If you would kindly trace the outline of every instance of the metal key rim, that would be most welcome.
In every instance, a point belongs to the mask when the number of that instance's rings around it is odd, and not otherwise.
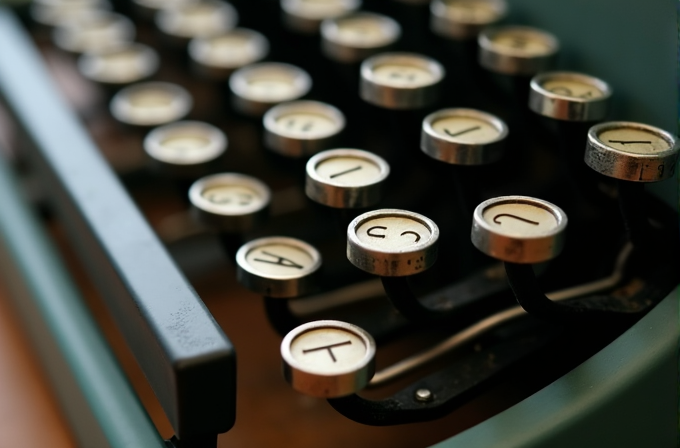
[[[578,72],[556,71],[540,73],[530,80],[529,108],[540,115],[556,119],[570,121],[595,121],[604,118],[607,112],[607,104],[612,94],[612,90],[609,84],[599,78]],[[551,79],[571,80],[591,85],[602,92],[602,96],[590,99],[563,95],[544,89],[543,83]]]

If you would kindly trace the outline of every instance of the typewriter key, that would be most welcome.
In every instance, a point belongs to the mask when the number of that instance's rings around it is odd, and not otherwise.
[[[200,0],[177,7],[177,8],[160,9],[155,18],[156,26],[177,45],[184,45],[192,38],[213,36],[230,30],[236,26],[239,17],[235,8],[229,3],[219,0]]]
[[[269,51],[269,43],[266,37],[257,31],[244,28],[237,28],[227,32],[212,36],[196,38],[191,41],[188,48],[189,54],[199,73],[207,77],[215,79],[227,79],[233,71],[242,67],[259,61],[265,58]]]
[[[195,3],[199,0],[132,0],[132,4],[135,9],[135,12],[141,17],[147,19],[153,19],[157,12],[162,9],[176,9],[192,3]]]
[[[540,115],[559,120],[570,121],[596,121],[601,120],[606,116],[609,99],[611,95],[611,89],[607,83],[597,78],[579,73],[565,72],[550,72],[537,75],[531,81],[530,85],[529,108]]]
[[[249,289],[267,297],[278,298],[290,298],[303,296],[313,292],[316,288],[314,275],[318,272],[322,262],[320,253],[312,246],[298,239],[286,237],[265,237],[248,242],[239,249],[236,255],[238,281]]]
[[[334,140],[345,127],[345,117],[337,108],[324,103],[312,101],[297,101],[277,105],[265,113],[263,120],[265,131],[264,138],[267,148],[284,156],[295,158],[312,155],[324,149],[331,147]]]
[[[479,61],[482,66],[491,71],[509,75],[531,75],[549,68],[553,61],[559,49],[559,43],[556,37],[544,31],[535,28],[516,26],[506,26],[487,29],[481,32],[478,38],[478,44],[480,48]]]
[[[471,237],[473,245],[482,252],[494,258],[504,261],[523,264],[539,263],[550,260],[560,253],[564,244],[564,234],[567,224],[567,216],[560,208],[544,200],[521,196],[506,196],[487,200],[477,206],[474,212]]]
[[[181,119],[188,114],[194,104],[191,95],[183,88],[175,84],[160,82],[147,82],[132,85],[121,90],[113,97],[110,106],[111,113],[119,121],[129,125],[150,127],[164,124]]]
[[[90,13],[94,11],[111,11],[111,3],[107,0],[37,0],[30,3],[29,16],[37,23],[50,27],[62,26],[74,18],[84,13]]]
[[[463,165],[477,165],[490,163],[499,160],[503,154],[505,140],[508,135],[508,128],[502,120],[490,114],[472,109],[445,109],[430,114],[423,120],[421,138],[421,150],[430,157],[450,164]]]
[[[443,37],[458,40],[475,38],[482,29],[501,20],[507,14],[507,4],[505,0],[434,0],[430,5],[431,18],[430,25],[432,31]]]
[[[320,24],[324,20],[341,16],[358,9],[361,4],[361,0],[281,0],[281,6],[283,13],[283,19],[286,26],[293,30],[301,33],[312,34],[318,32]]]
[[[436,224],[431,220],[422,215],[408,211],[392,209],[384,209],[367,212],[357,217],[350,224],[347,232],[347,256],[350,262],[360,269],[372,274],[390,277],[407,276],[419,273],[424,271],[433,265],[437,257],[437,246],[439,235],[439,230]]]
[[[445,73],[444,68],[437,61],[422,55],[410,53],[384,53],[370,57],[361,64],[360,96],[364,100],[372,104],[389,109],[415,109],[427,106],[436,101],[440,85]]]
[[[246,115],[255,116],[260,116],[275,104],[298,99],[308,93],[312,85],[312,80],[306,71],[293,65],[282,63],[266,62],[246,66],[234,72],[229,81],[229,85],[233,95],[233,102],[235,109]]]
[[[123,43],[133,42],[135,35],[135,27],[131,21],[123,15],[107,11],[96,10],[98,11],[83,11],[54,29],[53,34],[53,41],[62,50],[74,53],[99,52],[116,47]]]
[[[401,35],[401,27],[395,20],[383,15],[364,12],[358,12],[337,18],[325,20],[321,25],[322,47],[323,52],[331,59],[344,63],[356,63],[380,51],[384,51],[398,40]]]
[[[78,58],[78,68],[81,74],[92,81],[112,85],[119,85],[130,84],[152,76],[157,71],[159,64],[159,59],[155,50],[145,45],[137,43],[126,43],[102,52],[92,53],[85,53]]]
[[[144,149],[156,169],[172,177],[184,178],[197,177],[201,175],[224,154],[227,148],[227,139],[224,133],[219,129],[206,123],[194,121],[184,121],[169,124],[152,130],[146,137],[144,141]]]
[[[675,176],[675,169],[678,157],[678,143],[673,135],[653,126],[630,122],[607,122],[592,127],[588,133],[585,157],[585,163],[594,170],[606,176],[612,177],[620,180],[638,182],[655,182],[664,180]]]
[[[320,153],[310,158],[306,166],[306,181],[305,192],[310,199],[327,206],[337,208],[365,208],[373,205],[381,200],[383,185],[389,174],[389,166],[385,160],[371,152],[355,149],[332,149]]]
[[[281,353],[284,369],[284,376],[295,390],[307,395],[324,398],[332,398],[350,395],[362,389],[368,384],[374,373],[376,344],[372,336],[361,328],[345,322],[326,320],[306,323],[289,332],[281,343]]]
[[[189,190],[189,199],[192,205],[192,212],[198,221],[223,232],[234,233],[247,231],[267,219],[271,193],[266,184],[253,177],[235,173],[222,173],[204,177],[194,182]]]

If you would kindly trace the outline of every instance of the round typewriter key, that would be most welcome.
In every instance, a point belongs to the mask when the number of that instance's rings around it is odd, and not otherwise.
[[[235,27],[238,21],[238,14],[235,8],[229,3],[218,0],[198,0],[175,8],[161,9],[157,14],[155,19],[157,27],[177,44],[185,44],[192,38],[213,36],[230,30]]]
[[[46,26],[53,27],[62,26],[74,18],[84,13],[88,14],[97,11],[111,11],[111,3],[107,0],[40,0],[31,2],[29,13],[32,19],[38,23]]]
[[[378,156],[366,151],[355,149],[332,149],[320,153],[310,158],[306,166],[306,184],[305,191],[308,197],[318,203],[335,208],[364,208],[375,204],[381,199],[383,185],[389,174],[389,166],[385,160]]]
[[[383,53],[371,57],[363,62],[361,66],[360,97],[366,101],[372,104],[389,109],[415,109],[427,106],[436,101],[440,85],[445,73],[444,69],[437,61],[422,55],[410,53]]]
[[[359,391],[365,387],[373,376],[375,369],[375,358],[376,344],[371,335],[360,327],[340,321],[326,320],[306,323],[296,328],[287,334],[281,344],[281,353],[284,369],[284,377],[296,391],[315,397],[330,398],[345,396]]]
[[[298,239],[286,237],[265,237],[248,242],[239,249],[236,255],[237,267],[237,278],[241,284],[253,291],[272,298],[290,298],[302,296],[314,291],[315,287],[314,275],[321,266],[321,255],[314,247]]]
[[[246,115],[259,116],[275,104],[298,99],[308,93],[312,85],[311,77],[301,68],[289,64],[281,63],[267,62],[248,65],[238,70],[230,77],[229,85],[233,95],[234,107],[240,112]]]
[[[135,35],[135,28],[132,22],[123,15],[111,12],[97,10],[99,11],[83,11],[53,30],[53,40],[56,45],[63,50],[74,53],[99,52],[114,48],[124,43],[133,42]]]
[[[132,85],[121,90],[113,97],[110,106],[112,115],[119,121],[129,125],[150,127],[164,124],[181,119],[189,113],[193,104],[192,96],[183,88],[175,84],[160,82],[146,82]]]
[[[430,25],[432,31],[444,37],[457,40],[475,38],[482,29],[501,20],[507,14],[507,4],[505,0],[434,0],[430,5],[431,18]]]
[[[81,74],[92,81],[114,85],[120,85],[133,83],[149,77],[157,71],[159,64],[159,59],[156,51],[145,45],[137,43],[126,43],[102,52],[92,53],[85,53],[78,58],[78,68]]]
[[[594,170],[604,175],[626,181],[641,182],[652,182],[661,181],[675,176],[675,168],[678,157],[678,143],[673,135],[658,128],[648,125],[630,122],[608,122],[594,126],[589,130],[585,155],[585,163]]]
[[[259,61],[265,58],[269,51],[269,43],[266,37],[257,31],[243,28],[237,28],[227,32],[212,36],[197,38],[192,40],[189,45],[189,53],[199,72],[204,75],[216,79],[227,79],[234,70]]]
[[[435,263],[437,255],[437,244],[439,236],[439,229],[433,221],[420,214],[402,210],[390,209],[383,209],[364,213],[353,220],[348,227],[347,246],[347,256],[350,262],[360,269],[372,274],[389,277],[407,276],[423,272]]]
[[[322,49],[326,55],[330,58],[343,63],[353,63],[358,62],[380,51],[384,51],[398,40],[401,35],[401,27],[395,20],[383,15],[364,12],[358,12],[337,18],[325,20],[321,25]]]
[[[327,19],[334,18],[341,16],[358,9],[361,4],[361,0],[281,0],[281,6],[283,13],[284,23],[292,30],[302,33],[312,34],[317,32],[322,21]]]
[[[246,231],[267,219],[271,194],[269,188],[261,181],[253,177],[236,173],[222,173],[204,177],[193,183],[189,191],[189,196],[193,212],[198,221],[223,231],[233,233]]]
[[[490,163],[498,160],[503,156],[504,142],[508,134],[508,128],[502,120],[490,114],[472,109],[444,109],[428,115],[423,121],[421,137],[421,150],[430,157],[450,164],[463,165],[477,165]]]
[[[277,105],[265,113],[263,120],[265,131],[264,137],[266,146],[271,150],[287,157],[297,158],[314,154],[331,146],[335,138],[345,127],[345,117],[337,108],[324,103],[312,101],[297,101]]]
[[[506,196],[487,200],[480,204],[474,211],[471,236],[473,244],[482,252],[494,258],[504,261],[522,264],[538,263],[550,260],[560,253],[564,244],[564,234],[567,224],[567,216],[560,208],[546,201],[530,197],[518,196]]]
[[[559,49],[559,43],[556,37],[544,31],[534,28],[518,26],[506,26],[502,27],[490,28],[481,32],[478,39],[478,43],[480,47],[479,58],[480,64],[487,69],[496,72],[511,75],[531,75],[549,68],[553,61]]]
[[[173,176],[182,177],[197,177],[213,163],[224,154],[227,148],[227,138],[221,130],[209,124],[195,121],[184,121],[169,124],[152,130],[146,137],[144,141],[144,149],[156,168]]]
[[[539,114],[550,118],[567,121],[597,121],[602,119],[606,116],[608,103],[611,93],[611,89],[607,83],[597,78],[587,75],[569,72],[550,72],[540,74],[534,77],[530,82],[529,108]]]

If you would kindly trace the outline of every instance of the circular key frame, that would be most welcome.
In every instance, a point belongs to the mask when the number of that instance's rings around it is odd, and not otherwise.
[[[258,179],[251,176],[238,173],[221,173],[203,177],[192,184],[189,190],[189,199],[192,205],[192,214],[196,220],[210,227],[229,233],[239,233],[247,231],[266,221],[269,213],[269,207],[271,199],[271,192],[268,186]]]
[[[384,183],[391,172],[388,163],[380,157],[370,152],[357,149],[350,149],[342,148],[323,151],[309,159],[306,166],[306,179],[305,192],[308,197],[318,203],[335,208],[364,208],[369,207],[379,202],[382,197]]]
[[[508,127],[501,119],[490,114],[473,109],[454,108],[437,111],[427,116],[423,121],[421,137],[421,150],[430,157],[446,163],[458,165],[478,165],[492,163],[501,159],[504,153],[505,140],[508,135]]]
[[[312,80],[308,73],[299,67],[290,64],[271,62],[264,62],[246,66],[234,72],[229,80],[229,85],[233,95],[232,99],[234,108],[245,115],[256,116],[261,116],[270,108],[276,104],[299,99],[308,93],[312,86]]]
[[[366,386],[374,375],[376,344],[372,336],[366,331],[355,325],[339,321],[324,320],[306,323],[289,332],[281,343],[281,354],[283,361],[284,377],[295,390],[307,395],[323,398],[334,398],[349,395],[359,391]]]
[[[89,14],[96,11],[109,11],[113,8],[108,0],[40,0],[31,2],[29,6],[29,16],[36,22],[47,27],[57,27],[65,25],[75,17],[85,14]]]
[[[239,18],[237,10],[229,3],[221,0],[199,0],[173,8],[166,8],[159,10],[155,17],[156,26],[166,35],[171,42],[180,45],[185,45],[191,38],[206,37],[224,33],[234,28],[238,22]]]
[[[159,57],[155,50],[146,45],[137,43],[126,43],[102,52],[92,53],[85,53],[78,58],[78,69],[81,74],[92,81],[112,85],[119,85],[130,84],[151,77],[159,68]]]
[[[389,277],[408,276],[421,273],[433,265],[437,257],[439,230],[436,224],[425,216],[409,211],[394,209],[384,209],[367,212],[357,217],[348,225],[347,244],[347,256],[350,262],[357,267],[371,274]]]
[[[110,106],[111,113],[118,121],[130,125],[144,127],[149,127],[161,125],[181,119],[189,113],[193,105],[193,100],[190,94],[185,89],[178,85],[164,82],[147,82],[131,85],[121,90],[112,98]]]
[[[297,158],[313,155],[324,149],[331,147],[333,143],[345,127],[345,116],[336,108],[328,104],[314,101],[296,101],[277,105],[268,110],[263,117],[263,123],[265,131],[264,140],[267,148],[286,157]]]
[[[641,182],[657,182],[674,177],[678,158],[679,143],[673,135],[656,127],[640,123],[619,121],[603,123],[590,128],[588,135],[584,160],[587,165],[596,171],[606,176],[626,181]]]
[[[227,32],[212,36],[196,38],[191,41],[188,48],[189,53],[197,72],[203,76],[214,79],[226,79],[236,70],[247,65],[255,63],[265,58],[269,51],[269,42],[265,36],[254,30],[243,28],[236,28]]]
[[[455,40],[464,40],[476,38],[483,29],[502,20],[507,15],[507,4],[505,0],[433,0],[430,5],[431,16],[430,21],[430,27],[433,32],[443,37]]]
[[[445,70],[440,63],[426,56],[413,53],[381,53],[365,60],[361,65],[360,98],[374,105],[389,109],[418,109],[432,104],[438,99],[439,87],[445,75]]]
[[[485,68],[494,72],[510,75],[532,75],[550,68],[559,50],[559,40],[550,33],[535,28],[520,26],[504,26],[500,27],[487,28],[480,33],[478,39],[479,49],[479,62]]]
[[[401,27],[396,21],[389,17],[379,14],[364,12],[357,12],[337,18],[325,20],[321,25],[322,50],[327,57],[339,62],[349,64],[358,62],[376,53],[389,49],[401,36]]]
[[[54,29],[52,39],[56,46],[65,51],[71,53],[100,52],[117,47],[125,43],[130,43],[134,40],[136,32],[134,24],[126,17],[120,14],[103,10],[95,10],[93,11],[81,11]]]
[[[248,242],[239,249],[236,254],[237,270],[237,278],[240,283],[252,291],[273,298],[293,298],[303,296],[315,291],[317,286],[316,275],[321,267],[322,261],[320,253],[311,245],[298,239],[287,237],[265,237]]]
[[[195,121],[182,121],[171,123],[154,129],[145,137],[143,145],[146,153],[155,169],[173,177],[197,177],[203,174],[224,155],[228,144],[226,136],[221,130],[207,123]]]
[[[606,117],[609,101],[612,91],[607,83],[595,77],[575,72],[547,72],[535,76],[530,83],[529,108],[540,115],[559,120],[584,122],[601,120]]]
[[[299,33],[306,34],[314,34],[318,32],[322,21],[339,17],[357,10],[361,5],[361,0],[325,0],[321,1],[299,0],[281,0],[280,3],[283,14],[283,23],[290,29]]]
[[[473,245],[485,254],[502,261],[523,264],[530,264],[544,262],[556,257],[563,249],[565,232],[568,220],[566,214],[557,206],[547,201],[525,196],[507,196],[490,199],[481,203],[474,211],[471,236]]]

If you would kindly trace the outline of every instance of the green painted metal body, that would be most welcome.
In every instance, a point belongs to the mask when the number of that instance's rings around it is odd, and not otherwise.
[[[3,283],[9,286],[13,304],[21,317],[69,421],[80,446],[103,448],[165,448],[164,443],[128,382],[86,307],[80,295],[31,210],[27,208],[17,184],[4,159],[0,157],[0,202],[2,209],[0,216],[0,271]]]

